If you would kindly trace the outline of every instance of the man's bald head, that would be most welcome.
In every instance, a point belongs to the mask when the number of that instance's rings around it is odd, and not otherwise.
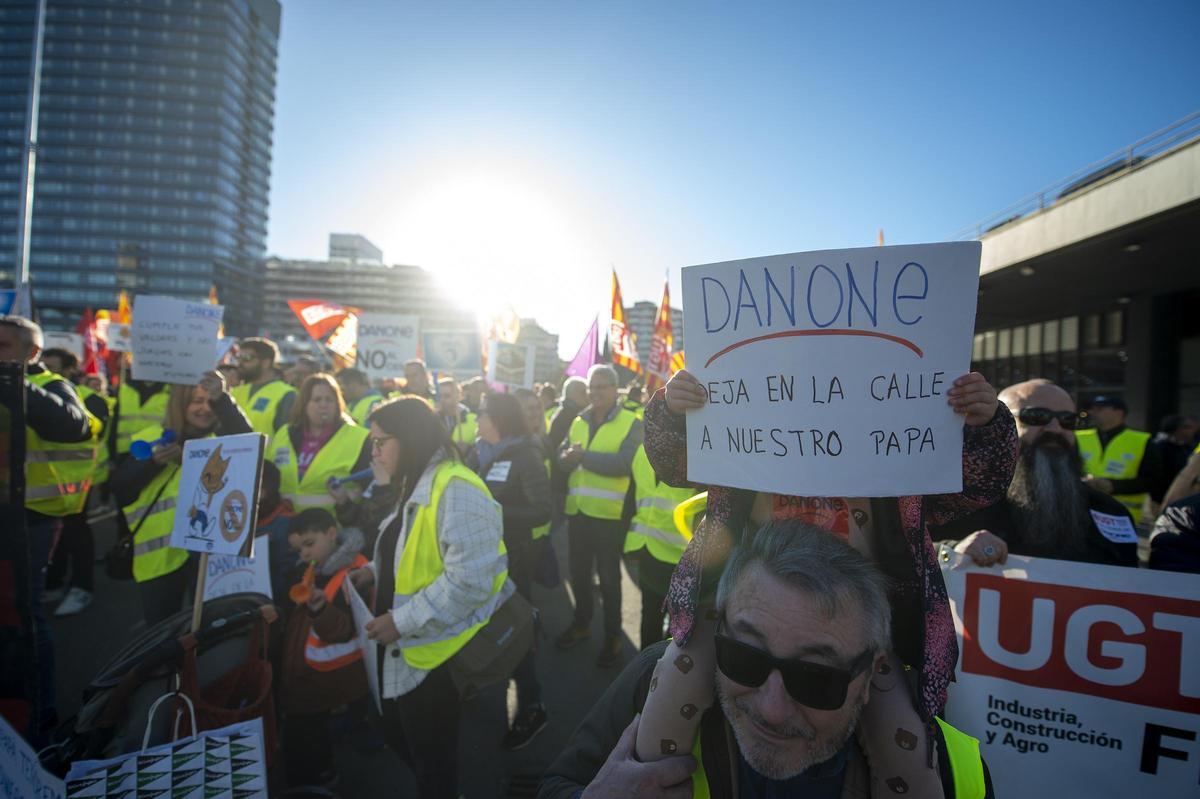
[[[1040,426],[1027,425],[1020,420],[1020,411],[1025,408],[1042,408],[1052,411],[1076,411],[1076,405],[1070,394],[1051,381],[1044,379],[1034,379],[1007,387],[999,393],[999,400],[1009,408],[1016,420],[1017,429],[1022,443],[1027,444],[1044,433],[1058,435],[1074,446],[1075,441],[1073,431],[1063,428],[1057,419],[1052,419],[1048,424]]]

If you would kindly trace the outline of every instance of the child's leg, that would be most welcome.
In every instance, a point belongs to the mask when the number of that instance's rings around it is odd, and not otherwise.
[[[888,796],[902,794],[925,798],[940,799],[944,794],[936,761],[936,749],[928,734],[926,726],[916,711],[899,661],[893,653],[889,657],[882,670],[873,675],[870,698],[860,718],[858,740],[869,765],[872,796]]]
[[[655,668],[639,726],[635,752],[639,760],[646,762],[658,760],[673,755],[690,754],[703,712],[713,703],[715,658],[713,643],[715,623],[711,609],[698,608],[696,623],[687,646],[681,648],[672,640]]]

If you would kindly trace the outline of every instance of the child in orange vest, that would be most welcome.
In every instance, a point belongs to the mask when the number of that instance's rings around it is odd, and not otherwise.
[[[277,603],[291,605],[285,633],[281,673],[280,709],[283,715],[283,750],[289,788],[301,785],[331,787],[336,783],[332,741],[329,728],[331,712],[365,698],[368,688],[365,669],[355,638],[353,618],[342,588],[349,570],[368,564],[361,552],[364,537],[356,527],[339,530],[333,515],[320,507],[298,513],[289,526],[288,544],[297,555],[304,575],[290,593],[290,604],[277,597]]]

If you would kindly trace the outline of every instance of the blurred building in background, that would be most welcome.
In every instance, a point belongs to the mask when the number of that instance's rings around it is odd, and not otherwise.
[[[73,327],[84,307],[113,308],[120,289],[203,301],[215,283],[226,310],[225,325],[233,334],[254,330],[259,306],[257,270],[265,251],[280,8],[278,0],[208,0],[184,3],[167,0],[49,0],[46,13],[30,260],[35,302],[43,324],[52,329]],[[33,63],[36,0],[5,0],[0,6],[0,190],[0,285],[11,286],[15,280],[20,177]]]
[[[636,337],[636,345],[639,361],[644,366],[648,360],[656,320],[659,308],[659,302],[639,301],[626,308],[626,320]],[[672,306],[671,311],[675,351],[684,350],[683,311]]]

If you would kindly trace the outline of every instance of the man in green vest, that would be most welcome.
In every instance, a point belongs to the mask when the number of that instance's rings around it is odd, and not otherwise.
[[[1076,436],[1085,474],[1084,479],[1092,488],[1111,495],[1127,508],[1137,524],[1141,522],[1143,504],[1151,492],[1161,495],[1166,488],[1160,456],[1155,448],[1147,446],[1151,438],[1150,433],[1134,430],[1125,426],[1127,407],[1123,399],[1108,394],[1093,398],[1088,408],[1088,414],[1096,429],[1077,431]]]
[[[275,366],[279,359],[279,350],[273,341],[265,338],[247,338],[239,342],[237,360],[243,383],[229,392],[233,398],[249,419],[254,430],[270,437],[287,422],[292,405],[296,398],[296,389],[276,377]]]
[[[477,414],[461,402],[461,393],[458,383],[452,378],[446,377],[439,380],[437,384],[437,414],[449,433],[461,456],[474,447],[478,429]]]
[[[872,796],[872,770],[886,757],[867,757],[860,742],[859,714],[872,697],[872,680],[888,660],[891,624],[886,579],[870,561],[838,537],[796,521],[769,523],[731,555],[717,589],[718,632],[715,638],[716,690],[708,707],[682,706],[683,715],[701,714],[699,733],[695,741],[661,740],[664,759],[641,763],[633,753],[646,696],[658,686],[653,669],[668,645],[664,641],[645,650],[632,661],[593,708],[542,779],[538,799],[584,797],[741,797],[747,799],[788,796],[822,799]],[[938,719],[930,737],[936,749],[934,776],[947,799],[983,799],[994,795],[977,740]],[[929,780],[928,771],[908,778],[890,769],[884,773],[891,792],[904,793],[917,777]],[[684,654],[671,666],[686,674],[695,664]],[[927,770],[925,756],[907,762],[907,768]],[[902,738],[903,730],[896,730],[898,747],[910,750]]]
[[[573,421],[558,459],[559,465],[568,475],[566,513],[568,517],[569,571],[575,604],[574,621],[555,641],[559,649],[570,649],[589,639],[593,606],[592,575],[594,567],[599,577],[604,617],[604,641],[596,663],[603,668],[613,665],[619,660],[622,648],[621,627],[621,584],[620,563],[626,529],[622,522],[625,498],[630,486],[632,463],[643,438],[643,425],[634,413],[619,406],[617,373],[611,366],[600,364],[589,369],[588,393],[591,404]]]
[[[25,391],[26,415],[25,507],[31,581],[30,598],[38,659],[39,688],[36,717],[44,729],[55,723],[55,683],[54,646],[42,601],[46,568],[63,516],[82,510],[82,483],[70,468],[74,459],[92,451],[99,424],[87,411],[69,382],[48,370],[40,361],[44,338],[40,326],[22,316],[0,316],[0,361],[24,362],[26,366]],[[36,737],[41,737],[42,729],[29,731]]]
[[[366,420],[370,413],[384,398],[380,392],[372,387],[366,373],[356,368],[344,368],[337,373],[337,380],[342,392],[348,411],[358,425],[366,427]]]

